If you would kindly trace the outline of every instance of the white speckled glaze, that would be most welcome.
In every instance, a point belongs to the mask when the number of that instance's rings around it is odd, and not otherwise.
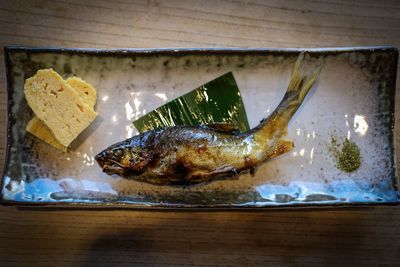
[[[190,51],[114,52],[38,50],[10,48],[7,52],[10,124],[8,143],[8,159],[3,180],[3,201],[37,203],[85,203],[126,204],[130,206],[221,207],[244,206],[250,207],[307,204],[386,203],[399,202],[399,196],[395,174],[393,142],[393,119],[395,75],[397,64],[397,51],[390,48],[373,49],[369,48],[313,50],[308,61],[322,63],[322,71],[317,83],[289,124],[288,137],[294,140],[295,149],[291,152],[264,163],[257,168],[255,175],[243,174],[235,178],[187,187],[157,186],[116,177],[111,177],[103,173],[94,160],[94,155],[109,145],[137,134],[132,121],[163,104],[227,72],[232,70],[242,94],[251,128],[272,112],[285,93],[298,51],[272,50]],[[41,68],[53,68],[65,78],[76,75],[91,83],[98,91],[97,110],[99,117],[73,144],[70,153],[63,153],[25,133],[24,128],[32,114],[23,97],[23,82]],[[349,174],[338,170],[327,148],[332,136],[338,139],[349,138],[361,148],[362,164],[358,171]]]

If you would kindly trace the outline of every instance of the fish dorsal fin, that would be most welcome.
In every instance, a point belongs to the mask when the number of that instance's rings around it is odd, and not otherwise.
[[[237,126],[235,124],[231,123],[211,123],[213,124],[208,124],[202,125],[205,127],[213,130],[219,132],[230,134],[234,134],[239,132],[239,130]]]

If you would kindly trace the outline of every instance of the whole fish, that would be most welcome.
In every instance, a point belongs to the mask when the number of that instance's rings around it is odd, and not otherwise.
[[[169,127],[148,131],[121,142],[114,144],[98,154],[95,158],[102,170],[108,174],[116,174],[120,176],[158,185],[171,185],[175,184],[186,185],[199,183],[236,175],[241,172],[249,169],[254,170],[257,164],[289,151],[294,147],[293,142],[285,138],[289,121],[299,107],[317,79],[320,72],[319,67],[308,74],[304,73],[304,52],[299,55],[295,64],[286,94],[274,112],[267,118],[262,120],[258,126],[244,133],[237,133],[233,125],[223,123],[219,124],[192,126],[179,126]]]

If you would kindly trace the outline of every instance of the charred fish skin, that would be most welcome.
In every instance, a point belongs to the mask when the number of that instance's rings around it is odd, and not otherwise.
[[[218,123],[210,125],[168,127],[146,132],[110,146],[94,157],[103,171],[110,175],[115,174],[126,178],[159,185],[187,185],[210,181],[236,175],[245,170],[254,169],[259,163],[280,155],[291,150],[294,146],[293,141],[285,139],[289,122],[318,78],[321,68],[319,67],[308,73],[304,73],[304,53],[301,53],[296,61],[287,91],[281,102],[270,116],[262,120],[258,126],[244,133],[238,133],[231,124]]]
[[[237,158],[243,157],[243,153],[238,150],[239,145],[249,152],[252,146],[251,142],[247,141],[244,135],[236,135],[215,131],[208,127],[199,126],[195,127],[181,126],[177,126],[149,131],[113,145],[96,155],[95,159],[102,168],[104,172],[156,184],[189,184],[207,181],[209,177],[214,176],[237,173],[239,171],[238,167],[242,161]],[[250,166],[251,162],[248,158],[244,163]]]

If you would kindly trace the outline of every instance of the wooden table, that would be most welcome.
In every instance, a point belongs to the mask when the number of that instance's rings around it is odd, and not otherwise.
[[[350,209],[243,212],[195,212],[103,210],[55,210],[19,209],[12,207],[0,207],[0,266],[77,266],[192,265],[278,266],[319,265],[400,265],[400,206]],[[388,44],[400,47],[400,1],[343,1],[339,0],[289,1],[272,1],[252,0],[243,2],[234,0],[212,1],[138,1],[118,0],[113,2],[104,0],[7,1],[0,0],[0,45],[17,44],[33,46],[94,47],[305,47],[371,45]],[[0,67],[0,123],[1,127],[0,161],[4,159],[5,97],[6,86],[4,63]],[[397,133],[400,125],[399,104],[396,110]],[[0,61],[3,62],[3,52],[0,52]],[[397,104],[400,95],[397,91]],[[397,134],[397,146],[400,139]]]

